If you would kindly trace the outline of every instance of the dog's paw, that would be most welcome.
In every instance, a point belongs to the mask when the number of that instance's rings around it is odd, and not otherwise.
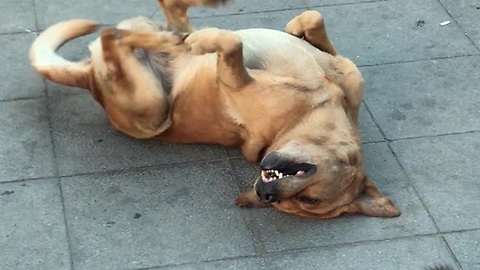
[[[200,55],[209,53],[213,53],[219,50],[220,48],[219,40],[221,39],[222,31],[216,28],[206,28],[204,29],[198,30],[191,33],[185,40],[185,44],[190,47],[191,52],[194,54]]]
[[[207,28],[198,30],[191,33],[185,40],[185,44],[190,47],[190,51],[194,54],[200,55],[203,54],[213,53],[218,51],[229,52],[239,47],[241,41],[239,37],[233,33],[228,31],[222,30],[215,28]]]
[[[239,207],[251,208],[253,207],[253,203],[249,201],[245,198],[241,197],[237,197],[234,202],[235,205]]]
[[[284,31],[295,36],[299,37],[303,37],[306,31],[317,29],[323,27],[324,23],[322,15],[318,11],[311,10],[305,11],[291,20],[285,27]]]
[[[269,203],[261,201],[260,200],[256,193],[256,192],[252,189],[246,191],[236,198],[234,202],[237,206],[241,207],[252,208],[264,208],[271,207],[273,206]]]

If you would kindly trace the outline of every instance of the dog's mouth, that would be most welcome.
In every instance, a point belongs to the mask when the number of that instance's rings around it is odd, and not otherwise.
[[[261,178],[264,183],[268,183],[288,177],[295,176],[306,176],[314,173],[316,166],[312,164],[306,163],[291,163],[289,164],[280,164],[273,168],[262,168],[261,174]]]

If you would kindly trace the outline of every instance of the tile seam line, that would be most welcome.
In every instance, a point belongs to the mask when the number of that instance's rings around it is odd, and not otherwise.
[[[34,17],[34,23],[35,29],[34,33],[36,34],[38,31],[39,26],[38,19],[37,11],[36,6],[36,0],[32,0],[32,5]]]
[[[214,159],[195,161],[190,161],[174,163],[155,165],[148,166],[132,167],[124,169],[120,169],[102,170],[80,173],[60,175],[56,176],[56,175],[18,179],[9,180],[0,182],[0,185],[7,183],[17,183],[26,182],[49,179],[54,179],[58,178],[61,179],[77,177],[81,176],[102,175],[114,173],[122,173],[135,172],[145,170],[149,170],[162,169],[170,167],[178,166],[193,165],[197,165],[209,163],[219,163],[224,162],[227,160],[220,158]],[[232,158],[238,158],[237,156]]]
[[[382,63],[368,64],[358,65],[356,66],[360,68],[367,67],[373,67],[391,65],[403,64],[414,63],[428,62],[430,61],[443,60],[454,59],[472,57],[480,56],[480,52],[477,53],[465,54],[460,55],[448,56],[435,57],[431,58],[419,59],[400,61],[386,62]]]
[[[405,141],[419,139],[426,139],[440,137],[444,137],[460,135],[471,134],[479,133],[480,131],[480,130],[472,130],[468,131],[464,131],[458,132],[446,133],[430,135],[426,135],[409,137],[402,138],[390,139],[387,138],[385,142],[390,142]]]
[[[165,164],[149,165],[145,166],[133,167],[122,169],[111,169],[94,171],[88,172],[71,174],[59,175],[58,178],[63,179],[67,178],[71,178],[80,176],[103,175],[114,173],[123,173],[136,172],[144,170],[150,171],[153,170],[167,168],[175,166],[196,165],[204,164],[209,163],[218,163],[225,162],[225,158],[217,158],[215,159],[201,160],[197,160],[181,162],[169,163]]]
[[[368,240],[362,240],[353,242],[343,243],[339,243],[324,245],[301,248],[297,248],[284,250],[267,252],[264,256],[255,255],[251,255],[239,256],[227,257],[218,259],[206,260],[201,261],[201,263],[206,263],[222,261],[229,261],[239,259],[251,258],[264,259],[270,257],[287,253],[296,253],[307,252],[334,247],[345,247],[365,244],[374,243],[378,243],[390,241],[401,240],[407,240],[411,239],[414,240],[419,237],[426,238],[436,238],[440,240],[445,234],[457,233],[475,231],[480,231],[480,228],[476,229],[472,229],[453,231],[448,231],[441,233],[431,233],[417,234],[395,237],[391,238]],[[169,264],[158,266],[152,266],[143,268],[139,268],[131,269],[129,270],[147,270],[160,269],[164,268],[181,266],[197,264],[199,262],[186,262],[188,263],[174,264]]]
[[[270,13],[280,12],[292,10],[292,11],[299,10],[303,10],[308,7],[305,6],[304,7],[286,8],[282,9],[270,10],[261,11],[241,12],[237,12],[222,14],[214,14],[206,16],[189,16],[189,20],[196,19],[201,19],[212,18],[223,17],[243,15],[253,14]],[[100,26],[105,27],[111,27],[116,25],[118,23],[100,23]],[[49,26],[43,27],[38,26],[36,31],[31,31],[37,33],[43,31],[49,27],[51,25],[47,25]],[[11,32],[0,33],[0,35],[6,34],[10,34],[14,33],[15,34],[27,33],[29,32],[21,31],[16,31],[9,33]],[[145,16],[154,19],[153,17],[160,13],[161,13],[160,10]],[[165,18],[162,18],[163,22]]]
[[[394,0],[368,0],[370,1],[354,2],[349,2],[334,4],[319,4],[317,5],[315,4],[311,6],[308,7],[310,8],[329,7],[341,6],[356,5],[360,5],[376,3],[383,3],[391,1],[396,1]]]
[[[360,245],[375,243],[379,243],[391,241],[404,240],[414,240],[420,238],[435,238],[439,239],[445,234],[438,232],[433,233],[423,233],[410,235],[400,236],[388,238],[367,240],[361,240],[352,242],[340,243],[336,243],[324,245],[314,246],[309,247],[295,248],[283,250],[272,251],[267,253],[264,257],[270,257],[283,254],[290,253],[298,253],[314,251],[319,250],[323,250],[331,248],[339,248]],[[473,230],[478,230],[477,228]]]
[[[459,260],[453,251],[453,250],[446,239],[445,238],[443,234],[441,238],[442,240],[442,241],[446,247],[449,253],[457,267],[461,270],[463,270],[463,268]]]
[[[437,232],[441,232],[440,228],[436,220],[428,207],[426,203],[420,195],[420,194],[412,178],[403,165],[398,157],[396,153],[393,149],[390,142],[387,142],[387,145],[390,150],[391,153],[393,154],[396,161],[399,165],[402,171],[407,179],[408,182],[412,187],[415,193],[415,194],[420,201],[426,212],[433,223],[435,228]]]
[[[231,261],[239,259],[244,259],[255,258],[262,259],[261,257],[254,255],[244,255],[242,256],[235,256],[216,259],[196,261],[189,262],[176,264],[174,263],[156,266],[151,266],[140,268],[130,268],[127,270],[148,270],[161,269],[175,267],[192,265],[196,265],[199,263],[207,263],[225,261]]]
[[[38,177],[34,177],[15,179],[3,181],[0,182],[0,185],[4,183],[11,183],[26,182],[56,178],[61,178],[59,179],[81,176],[86,176],[98,174],[119,173],[127,173],[133,171],[139,171],[144,169],[149,170],[162,169],[166,167],[179,166],[189,165],[193,165],[205,163],[214,163],[223,161],[238,160],[245,160],[244,156],[227,156],[226,159],[215,159],[195,161],[190,161],[164,164],[144,166],[137,167],[133,167],[122,169],[100,170],[88,172],[71,174],[59,175],[50,175]],[[366,145],[380,143],[386,143],[386,141],[372,141],[368,142],[362,143],[362,145]]]
[[[341,243],[326,245],[315,246],[302,248],[296,248],[284,250],[267,252],[266,254],[260,256],[258,255],[237,256],[218,259],[208,260],[204,260],[200,263],[207,263],[220,261],[227,260],[232,260],[244,258],[256,258],[263,259],[274,256],[294,252],[292,253],[297,253],[313,251],[320,249],[325,249],[333,247],[342,247],[358,245],[360,244],[377,243],[395,240],[412,239],[419,237],[433,237],[441,235],[440,233],[431,233],[427,234],[417,234],[408,236],[404,236],[389,238],[373,240],[364,240],[346,243]],[[144,268],[134,269],[129,270],[152,270],[157,268],[161,268],[159,269],[175,266],[192,265],[196,262],[188,262],[190,263],[174,264],[170,264],[159,266],[153,266]]]
[[[0,104],[3,103],[19,101],[23,101],[34,100],[46,99],[47,98],[46,93],[46,86],[45,81],[42,82],[45,84],[45,88],[44,91],[41,92],[44,93],[40,96],[23,97],[8,99],[2,99],[0,100]]]
[[[80,176],[85,176],[98,174],[119,173],[124,173],[134,171],[139,171],[145,169],[149,170],[162,169],[166,167],[176,166],[193,165],[205,163],[214,163],[218,162],[225,161],[225,159],[218,158],[220,159],[215,159],[195,161],[190,161],[155,165],[147,166],[133,167],[122,169],[100,170],[88,172],[71,174],[59,175],[60,176],[53,175],[16,179],[4,181],[0,182],[0,185],[6,183],[12,183],[25,182],[48,179],[57,178],[68,178]],[[479,133],[480,130],[469,131],[456,133],[438,134],[437,135],[413,137],[390,140],[388,139],[384,141],[375,141],[362,143],[362,145],[367,145],[372,144],[393,142],[409,140],[422,139],[451,136],[470,134],[475,133]],[[244,160],[244,156],[228,156],[226,160]]]
[[[72,246],[68,223],[66,213],[64,196],[60,178],[59,177],[59,168],[55,145],[53,124],[52,115],[52,110],[50,105],[50,99],[47,92],[47,84],[43,78],[44,89],[46,98],[46,106],[48,117],[48,125],[50,137],[52,155],[54,168],[55,168],[54,173],[56,180],[59,192],[61,204],[63,220],[63,224],[65,229],[65,233],[69,263],[70,269],[73,270],[74,268],[74,264]]]
[[[73,270],[75,269],[74,265],[73,252],[73,245],[70,232],[69,229],[69,223],[67,219],[65,203],[64,197],[64,193],[60,179],[61,178],[57,178],[57,183],[60,193],[61,202],[62,210],[62,214],[64,218],[64,222],[66,238],[67,245],[68,249],[69,257],[70,269]]]
[[[28,182],[32,182],[41,180],[54,179],[59,178],[56,176],[52,175],[50,176],[46,176],[30,178],[18,179],[4,181],[0,182],[0,185],[10,183],[17,183]]]
[[[29,28],[27,32],[27,30],[19,31],[4,32],[0,32],[0,36],[17,35],[28,34],[32,34],[36,36],[40,31],[38,30],[29,30]]]
[[[234,12],[222,14],[214,14],[206,16],[190,16],[189,19],[201,19],[206,18],[225,17],[230,16],[247,15],[252,14],[271,13],[287,11],[291,10],[292,11],[297,11],[321,7],[347,6],[350,5],[358,5],[374,3],[388,2],[383,0],[370,0],[372,1],[356,2],[348,2],[344,3],[332,4],[308,5],[305,0],[302,5],[304,6],[288,8],[284,8],[268,10],[258,11],[238,12]],[[160,12],[156,12],[157,15]],[[391,1],[393,0],[388,0]]]
[[[464,34],[476,50],[480,52],[480,46],[479,48],[467,33],[466,31],[462,26],[456,19],[453,15],[446,7],[440,0],[437,0],[437,1],[445,11],[455,23],[463,32]]]
[[[375,0],[360,2],[350,2],[334,4],[327,4],[313,5],[309,6],[305,0],[303,2],[303,6],[299,7],[278,9],[258,11],[240,12],[236,12],[221,14],[214,14],[206,16],[189,16],[190,19],[215,18],[213,17],[225,17],[229,16],[266,13],[271,13],[292,10],[292,11],[299,10],[309,9],[321,7],[343,6],[350,5],[357,5],[375,3],[379,3],[386,2],[394,0]],[[32,33],[37,33],[43,31],[49,27],[41,28],[39,25],[38,20],[39,19],[35,18],[35,22],[36,30]],[[149,14],[145,16],[152,18],[158,14],[162,12],[160,8],[154,11]],[[30,33],[23,31],[16,31],[12,32],[4,32],[0,33],[0,35],[9,34],[13,34]],[[102,26],[113,26],[117,23],[109,23],[107,24],[102,24]],[[36,10],[34,10],[35,14],[36,16]],[[36,0],[33,0],[34,3]]]
[[[0,182],[0,185],[4,183],[8,183],[25,182],[33,181],[56,178],[68,178],[72,177],[93,175],[97,174],[120,173],[126,173],[132,171],[139,171],[145,169],[149,170],[162,169],[166,167],[177,166],[192,165],[213,162],[213,163],[218,162],[225,161],[225,159],[219,158],[218,159],[186,161],[184,162],[176,162],[164,164],[150,165],[145,166],[133,167],[121,169],[98,170],[87,172],[70,174],[58,175],[50,175],[38,177],[33,177],[8,180]],[[472,131],[461,132],[455,133],[449,133],[432,135],[413,137],[394,139],[390,139],[375,141],[363,142],[361,146],[365,145],[382,143],[395,142],[400,141],[439,137],[461,135],[467,134],[476,133],[480,132],[480,130],[474,130]],[[226,160],[244,160],[244,156],[227,156]],[[41,99],[47,97],[39,97],[33,99]]]
[[[437,223],[422,197],[421,197],[419,192],[414,184],[414,181],[413,181],[411,176],[407,172],[405,168],[398,157],[396,153],[393,149],[390,142],[386,141],[388,142],[386,143],[396,162],[399,166],[404,175],[407,179],[407,183],[413,188],[415,195],[419,200],[427,213],[430,219],[433,223],[437,233],[441,231]],[[376,119],[372,113],[368,105],[364,102],[365,107],[367,111],[370,115],[373,121],[381,133],[385,140],[386,138],[385,133],[378,123]]]
[[[242,207],[239,207],[244,224],[250,233],[252,242],[253,242],[253,246],[255,251],[255,255],[259,256],[263,256],[266,252],[265,246],[258,236],[254,228],[253,228],[249,226],[249,221],[254,219],[250,213],[250,211],[246,211],[246,209]],[[239,180],[234,172],[234,171],[231,158],[227,158],[227,161],[228,167],[230,171],[231,176],[234,181],[236,186],[239,193],[238,192],[239,196],[242,192],[241,188],[239,184]],[[228,157],[226,150],[225,149],[225,153]]]

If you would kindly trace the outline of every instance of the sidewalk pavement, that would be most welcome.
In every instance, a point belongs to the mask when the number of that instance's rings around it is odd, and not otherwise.
[[[257,210],[239,209],[233,205],[234,198],[251,183],[257,169],[243,160],[238,151],[203,145],[172,145],[156,142],[132,140],[115,132],[108,126],[104,113],[88,94],[80,90],[47,83],[34,73],[29,66],[27,51],[37,32],[62,19],[85,18],[113,24],[124,18],[141,15],[162,18],[155,0],[74,1],[70,0],[2,0],[0,11],[0,114],[2,119],[0,133],[0,270],[73,269],[83,270],[130,269],[310,269],[419,269],[437,263],[449,264],[455,269],[480,269],[480,167],[478,163],[480,148],[480,2],[476,0],[238,0],[232,5],[219,9],[196,9],[191,12],[195,26],[212,26],[236,29],[251,27],[282,29],[286,22],[305,9],[317,9],[324,15],[328,31],[339,52],[355,61],[360,67],[366,80],[366,91],[360,118],[367,172],[404,213],[401,217],[390,219],[350,216],[325,221],[296,218],[271,209]],[[76,61],[87,54],[86,44],[92,36],[73,41],[60,51],[64,55]],[[445,20],[452,23],[440,27]]]

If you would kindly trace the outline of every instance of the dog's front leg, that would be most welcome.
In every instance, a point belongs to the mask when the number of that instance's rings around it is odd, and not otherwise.
[[[217,80],[221,87],[225,87],[234,90],[242,89],[253,81],[253,79],[247,71],[243,61],[242,42],[239,36],[230,31],[217,29],[218,28],[206,28],[192,33],[185,39],[185,43],[190,47],[192,53],[197,55],[212,53],[217,53]]]
[[[335,56],[337,53],[332,41],[328,37],[324,22],[323,16],[317,11],[309,10],[310,11],[305,11],[288,22],[284,31],[295,36],[304,38],[311,44],[320,50]]]

